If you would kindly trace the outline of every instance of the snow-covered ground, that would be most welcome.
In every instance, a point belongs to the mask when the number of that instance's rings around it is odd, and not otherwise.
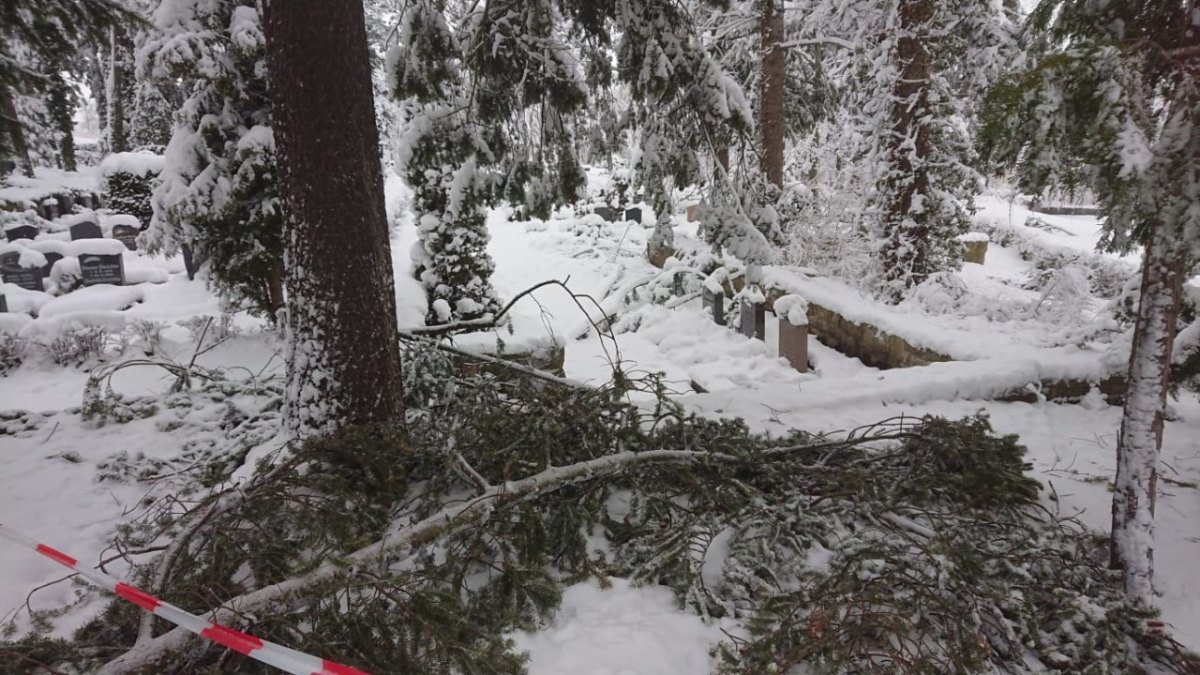
[[[1070,320],[1046,320],[1043,294],[1020,286],[1035,270],[1016,250],[992,244],[984,266],[968,264],[958,277],[968,294],[887,308],[877,306],[849,285],[780,269],[767,271],[819,301],[890,327],[912,341],[955,356],[956,362],[882,372],[809,340],[815,373],[797,374],[777,354],[775,320],[769,316],[766,342],[751,340],[707,320],[697,298],[674,308],[637,301],[624,309],[614,299],[659,274],[644,258],[648,231],[640,225],[562,215],[545,222],[509,222],[504,208],[489,217],[498,292],[504,299],[546,279],[558,279],[618,316],[612,323],[617,342],[597,334],[590,323],[603,313],[593,308],[588,316],[562,288],[546,287],[516,306],[509,341],[559,339],[565,343],[567,376],[594,383],[607,379],[615,362],[629,372],[662,371],[685,406],[712,416],[742,416],[756,430],[780,433],[790,428],[834,432],[901,414],[959,417],[984,410],[1000,432],[1019,434],[1029,450],[1035,473],[1058,496],[1058,508],[1101,530],[1108,525],[1115,439],[1121,411],[1093,395],[1080,404],[995,402],[987,397],[1052,375],[1105,373],[1122,365],[1121,346],[1077,339],[1096,318],[1094,306]],[[206,425],[214,410],[175,411],[183,428],[154,418],[96,428],[70,409],[80,404],[86,372],[42,362],[23,365],[0,378],[0,411],[24,410],[28,414],[0,413],[0,521],[94,563],[107,557],[108,535],[160,489],[156,483],[99,478],[121,453],[185,465],[181,450],[190,431],[215,437]],[[540,633],[514,636],[532,655],[531,673],[681,675],[708,672],[710,646],[735,626],[705,626],[698,618],[678,611],[670,593],[662,589],[634,589],[618,579],[611,590],[585,584],[570,589],[554,622]],[[1185,394],[1166,427],[1162,492],[1158,506],[1156,566],[1164,618],[1181,642],[1200,649],[1200,581],[1193,566],[1200,557],[1200,489],[1200,402]],[[147,319],[164,324],[157,353],[188,361],[196,351],[197,316],[221,317],[221,308],[200,280],[188,281],[180,262],[124,252],[126,270],[157,269],[166,277],[120,289],[97,287],[38,304],[53,315],[24,320],[23,332],[36,324],[117,316],[124,325]],[[40,557],[0,540],[0,618],[13,617],[19,630],[28,628],[28,608],[52,610],[75,596],[69,582],[31,590],[65,576]],[[1026,209],[986,196],[976,222],[1023,229],[1029,238],[1090,256],[1099,234],[1094,218],[1042,215],[1053,230],[1025,228]],[[279,340],[260,323],[240,316],[223,343],[199,357],[202,364],[237,368],[251,378],[280,370]],[[399,210],[403,191],[393,179],[387,188],[395,226],[393,256],[401,327],[417,326],[425,314],[424,294],[408,272],[415,230]],[[113,379],[116,390],[130,394],[167,392],[170,382],[165,371],[140,366],[123,370]],[[96,601],[59,619],[56,632],[66,634],[100,607]],[[679,237],[695,237],[695,225],[679,219]],[[251,409],[254,401],[230,401],[221,404]],[[23,293],[5,284],[10,299]],[[107,571],[121,575],[118,562]]]

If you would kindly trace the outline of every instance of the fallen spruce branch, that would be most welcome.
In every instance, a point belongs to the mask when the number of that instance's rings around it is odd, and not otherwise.
[[[416,523],[396,529],[378,541],[333,562],[327,562],[311,572],[233,598],[202,615],[215,622],[232,623],[240,617],[287,601],[300,595],[309,589],[331,581],[358,568],[406,557],[422,546],[459,531],[503,504],[543,495],[571,485],[594,480],[648,464],[710,462],[751,465],[775,461],[791,454],[811,450],[810,446],[799,445],[780,449],[769,457],[743,457],[717,452],[677,450],[657,450],[642,452],[622,452],[561,467],[553,467],[526,478],[494,486],[470,501],[446,507]],[[97,671],[98,675],[115,675],[150,666],[186,647],[193,636],[180,627],[149,640],[139,640],[138,644]],[[851,439],[840,444],[850,448],[866,441]],[[837,444],[823,441],[818,447],[829,449]],[[889,436],[895,439],[906,437],[907,432],[898,432]],[[877,435],[871,440],[885,440]]]

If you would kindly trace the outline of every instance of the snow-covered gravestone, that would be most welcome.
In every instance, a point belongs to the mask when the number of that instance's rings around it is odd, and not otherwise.
[[[115,224],[112,228],[112,238],[122,242],[128,250],[134,251],[138,250],[137,241],[137,237],[140,231],[139,227],[126,224]]]
[[[746,338],[754,338],[765,341],[765,303],[761,301],[756,301],[752,298],[743,298],[741,302],[740,325],[740,331]]]
[[[625,210],[624,215],[624,221],[630,221],[641,224],[642,220],[642,210],[638,207],[632,207]]]
[[[41,202],[41,214],[44,219],[49,220],[54,220],[58,218],[61,213],[58,200],[53,197],[48,197]]]
[[[83,239],[101,239],[103,235],[99,225],[93,222],[86,220],[75,224],[70,227],[70,236],[72,241]]]
[[[785,358],[794,369],[800,372],[808,372],[808,339],[807,302],[803,297],[796,295],[786,295],[777,299],[774,304],[774,311],[779,320],[778,352],[781,357]]]
[[[101,284],[124,285],[125,277],[122,253],[125,249],[123,243],[110,239],[80,241],[75,244],[82,281],[85,286]]]
[[[0,275],[5,283],[11,283],[26,290],[37,291],[44,291],[43,281],[44,277],[43,268],[45,260],[41,254],[34,251],[10,252],[0,256]]]
[[[957,237],[964,247],[963,254],[964,262],[972,263],[984,265],[989,242],[989,238],[986,233],[978,232],[970,232]]]
[[[617,220],[617,210],[608,206],[599,206],[593,209],[593,213],[599,216],[607,222],[613,222]]]
[[[15,241],[19,239],[33,239],[38,235],[40,231],[37,227],[30,225],[21,225],[6,230],[6,237],[9,242]]]

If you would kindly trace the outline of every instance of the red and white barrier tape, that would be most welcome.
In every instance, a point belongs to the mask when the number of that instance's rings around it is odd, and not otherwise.
[[[87,579],[145,610],[189,631],[232,650],[295,675],[367,675],[364,671],[312,656],[212,622],[178,608],[106,574],[80,566],[76,559],[54,548],[36,541],[0,523],[0,537],[22,545],[73,570]]]

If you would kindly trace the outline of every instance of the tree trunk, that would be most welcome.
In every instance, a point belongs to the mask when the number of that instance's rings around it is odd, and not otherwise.
[[[1183,256],[1175,251],[1171,241],[1156,226],[1149,239],[1145,253],[1139,304],[1131,351],[1126,400],[1117,446],[1117,463],[1112,509],[1111,568],[1122,570],[1127,596],[1146,606],[1153,604],[1153,540],[1156,491],[1171,361],[1181,300],[1182,285],[1186,274]]]
[[[784,92],[786,76],[786,52],[781,46],[784,34],[784,16],[778,0],[764,0],[760,23],[760,48],[762,52],[762,74],[760,97],[761,169],[768,181],[782,189],[784,176]]]
[[[293,437],[332,432],[350,425],[402,424],[402,391],[393,279],[362,0],[335,3],[324,0],[273,0],[264,3],[270,89],[274,110],[284,215],[287,357],[286,421]]]
[[[107,138],[110,152],[125,152],[129,150],[128,141],[127,115],[125,90],[128,84],[126,81],[128,65],[126,61],[128,49],[124,43],[123,34],[115,28],[110,31],[110,50],[109,71],[106,94],[109,108],[107,117],[108,127]]]
[[[23,174],[30,178],[34,178],[34,171],[27,144],[25,140],[23,129],[15,107],[13,97],[7,88],[0,87],[0,130],[7,130],[15,158]]]
[[[886,141],[888,175],[883,178],[886,201],[882,218],[885,241],[882,257],[884,279],[893,288],[889,300],[898,301],[903,298],[903,288],[919,283],[931,272],[929,216],[924,209],[913,209],[918,195],[927,195],[930,189],[927,162],[932,150],[929,126],[925,119],[929,110],[929,84],[931,73],[931,60],[924,33],[933,11],[932,0],[900,0],[896,58],[899,72],[893,89],[890,118]]]

